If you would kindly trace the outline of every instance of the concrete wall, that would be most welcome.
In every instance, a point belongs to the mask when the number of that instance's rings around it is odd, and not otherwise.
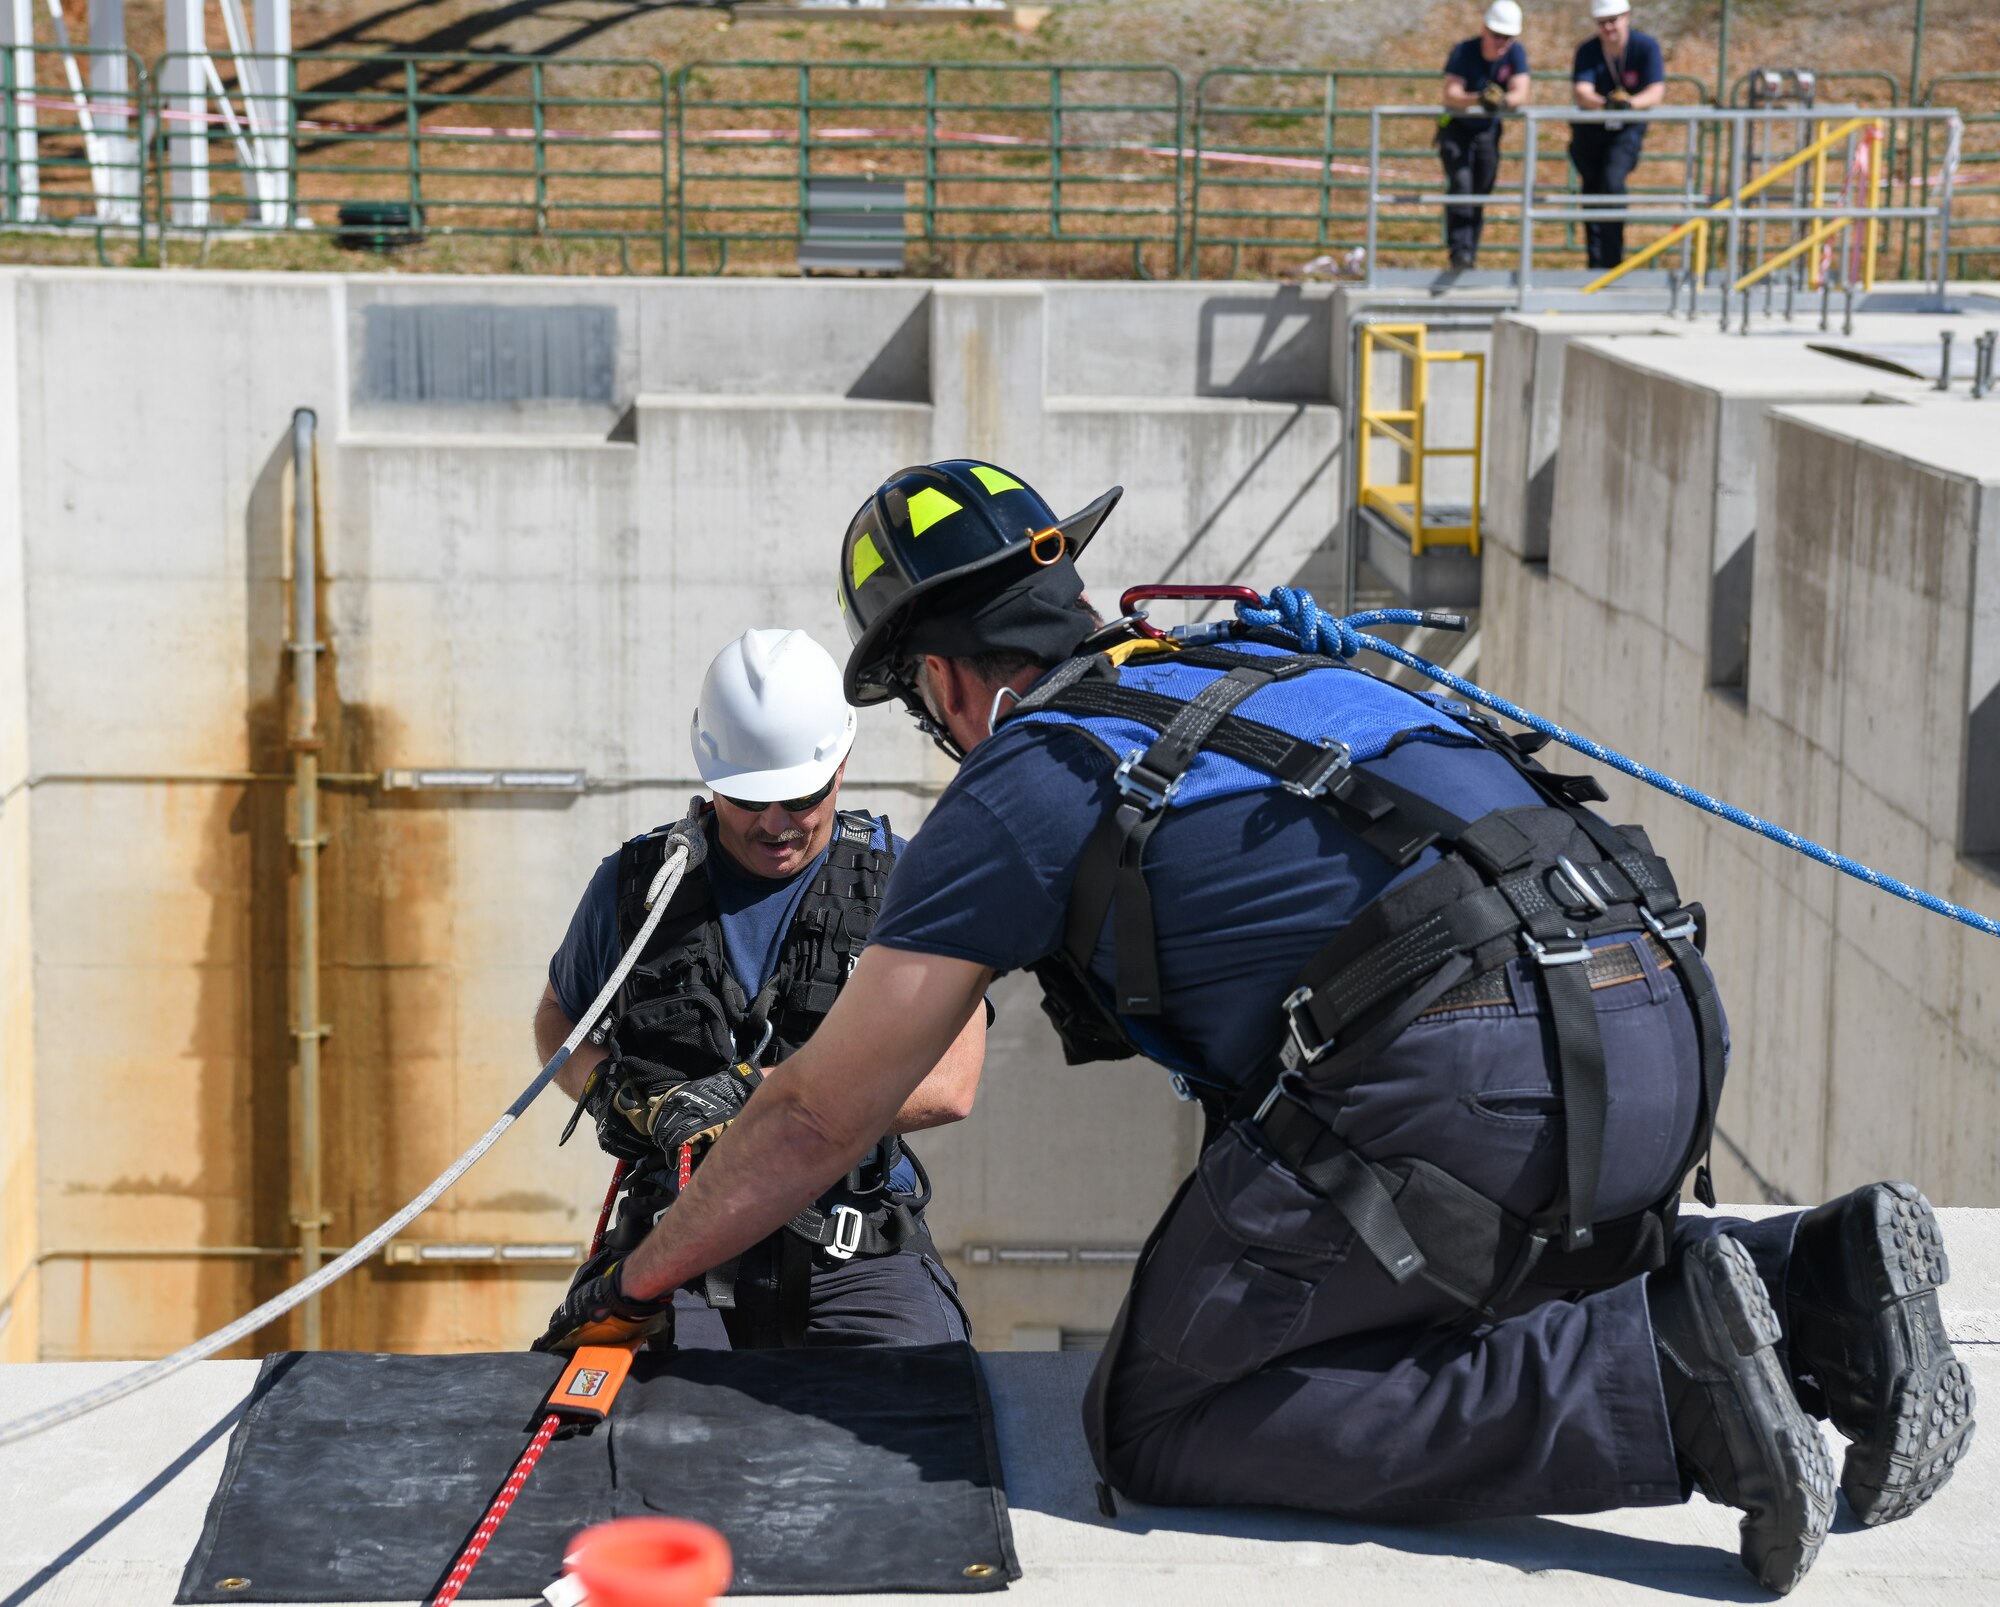
[[[1688,334],[1668,341],[1578,339],[1567,346],[1546,565],[1529,560],[1511,539],[1491,541],[1484,570],[1482,680],[1524,703],[1713,794],[1986,914],[2000,914],[2000,887],[1968,853],[1960,822],[1972,744],[1974,661],[1991,662],[1995,623],[1976,601],[1991,582],[1995,504],[1994,413],[1770,338]],[[1860,885],[1638,784],[1609,777],[1616,817],[1641,821],[1711,916],[1711,949],[1735,1036],[1717,1171],[1724,1194],[1814,1199],[1877,1176],[1913,1176],[1937,1199],[1985,1204],[2000,1196],[1994,1129],[2000,966],[1992,941]],[[1748,545],[1747,664],[1740,686],[1713,685],[1719,577]],[[1528,386],[1549,356],[1524,320],[1504,335],[1496,387]]]
[[[0,853],[23,843],[35,938],[6,916],[8,1032],[33,1004],[33,1061],[9,1055],[5,1132],[41,1149],[36,1222],[8,1230],[44,1250],[293,1243],[289,790],[282,779],[288,426],[296,406],[320,417],[324,770],[350,774],[421,764],[581,766],[596,780],[582,797],[465,799],[334,782],[325,793],[326,1161],[332,1244],[351,1242],[453,1157],[533,1071],[527,1024],[553,949],[593,866],[623,838],[681,813],[694,782],[685,725],[707,659],[748,625],[797,624],[844,652],[830,572],[834,543],[867,490],[902,463],[972,452],[1016,466],[1066,511],[1120,481],[1128,495],[1084,566],[1101,607],[1142,578],[1290,581],[1329,551],[1341,481],[1324,292],[1283,287],[468,280],[0,271],[0,339],[20,342],[0,377],[28,401],[0,449],[19,452],[25,594],[6,590],[7,525],[0,524],[0,605],[26,611],[26,720],[38,782],[0,815]],[[1137,1243],[1194,1154],[1195,1122],[1149,1067],[1066,1070],[1027,987],[1008,981],[974,1120],[917,1140],[937,1182],[940,1245]],[[48,1358],[155,1353],[210,1327],[286,1280],[284,1260],[110,1259],[49,1261],[29,1348]],[[375,1264],[328,1297],[329,1342],[351,1346],[504,1349],[534,1331],[561,1289],[560,1273],[394,1269]],[[425,1239],[551,1242],[588,1237],[608,1167],[584,1136],[556,1151],[563,1113],[547,1101],[419,1227]],[[1107,1327],[1125,1280],[1115,1269],[970,1268],[953,1258],[983,1341],[1004,1346],[1016,1326],[1089,1332]],[[610,309],[610,392],[469,403],[544,309]],[[457,320],[423,361],[470,363],[435,403],[370,401],[370,308],[513,308],[516,317]],[[913,831],[946,775],[942,760],[898,713],[867,715],[846,793]],[[206,779],[72,782],[144,772]],[[42,1068],[38,1107],[17,1071]]]
[[[0,1328],[0,1360],[34,1359],[36,1352],[38,1293],[31,1270],[38,1247],[35,1172],[32,933],[30,922],[30,797],[25,787],[30,759],[28,736],[28,671],[24,623],[26,586],[21,521],[19,430],[14,282],[0,278],[0,1109],[7,1117],[0,1125],[0,1303],[15,1295],[16,1303]]]

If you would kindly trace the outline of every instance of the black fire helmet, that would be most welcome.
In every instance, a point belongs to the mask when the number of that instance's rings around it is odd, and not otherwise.
[[[854,645],[844,671],[845,693],[857,707],[916,695],[897,672],[899,638],[930,601],[960,607],[973,596],[998,591],[1044,567],[1079,554],[1123,493],[1115,486],[1068,519],[1058,519],[1045,499],[1013,474],[987,462],[959,459],[903,469],[882,484],[856,513],[845,535],[840,562],[839,594],[846,627]]]

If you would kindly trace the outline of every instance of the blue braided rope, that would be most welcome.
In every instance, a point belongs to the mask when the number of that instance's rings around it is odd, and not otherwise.
[[[1245,624],[1283,630],[1297,639],[1305,652],[1328,652],[1349,660],[1364,648],[1414,669],[1463,697],[1702,810],[1758,834],[1876,888],[1986,934],[2000,938],[2000,923],[1880,872],[1737,807],[1714,798],[1495,695],[1458,676],[1359,628],[1379,624],[1425,624],[1425,615],[1409,609],[1377,609],[1342,618],[1326,614],[1302,588],[1277,587],[1258,609],[1237,603],[1237,615]]]

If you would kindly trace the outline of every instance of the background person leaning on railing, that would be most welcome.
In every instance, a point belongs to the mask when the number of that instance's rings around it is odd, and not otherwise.
[[[1455,45],[1446,62],[1441,96],[1448,115],[1440,118],[1437,141],[1447,189],[1452,194],[1490,195],[1497,175],[1503,113],[1519,110],[1531,93],[1528,60],[1520,40],[1522,13],[1517,0],[1494,0],[1486,12],[1480,34]],[[1453,270],[1474,267],[1486,211],[1484,207],[1447,207],[1445,214],[1446,242]]]
[[[1597,32],[1578,46],[1572,74],[1574,103],[1588,111],[1646,111],[1662,103],[1666,90],[1663,55],[1657,39],[1630,27],[1630,0],[1592,0],[1591,13]],[[1645,122],[1608,121],[1602,124],[1578,124],[1572,128],[1571,155],[1584,194],[1624,196],[1628,178],[1640,158]],[[1623,258],[1623,219],[1585,224],[1588,264],[1594,268],[1616,267]]]

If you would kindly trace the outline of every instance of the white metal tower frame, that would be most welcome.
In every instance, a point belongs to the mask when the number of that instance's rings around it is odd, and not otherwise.
[[[209,137],[217,125],[228,131],[253,202],[252,222],[281,228],[292,222],[288,171],[293,119],[286,68],[292,48],[290,0],[254,0],[255,32],[251,31],[241,0],[215,0],[234,67],[239,98],[232,102],[207,43],[208,0],[165,0],[168,59],[159,88],[167,142],[173,223],[200,228],[210,223]],[[124,0],[90,0],[88,71],[73,48],[58,0],[0,0],[0,52],[11,52],[15,90],[7,193],[17,194],[5,221],[32,222],[40,220],[40,111],[64,97],[73,105],[90,165],[97,221],[132,224],[138,221],[142,151],[131,105]],[[66,96],[39,81],[38,63],[50,60],[49,49],[37,50],[36,10],[46,11],[51,44],[65,79]]]

